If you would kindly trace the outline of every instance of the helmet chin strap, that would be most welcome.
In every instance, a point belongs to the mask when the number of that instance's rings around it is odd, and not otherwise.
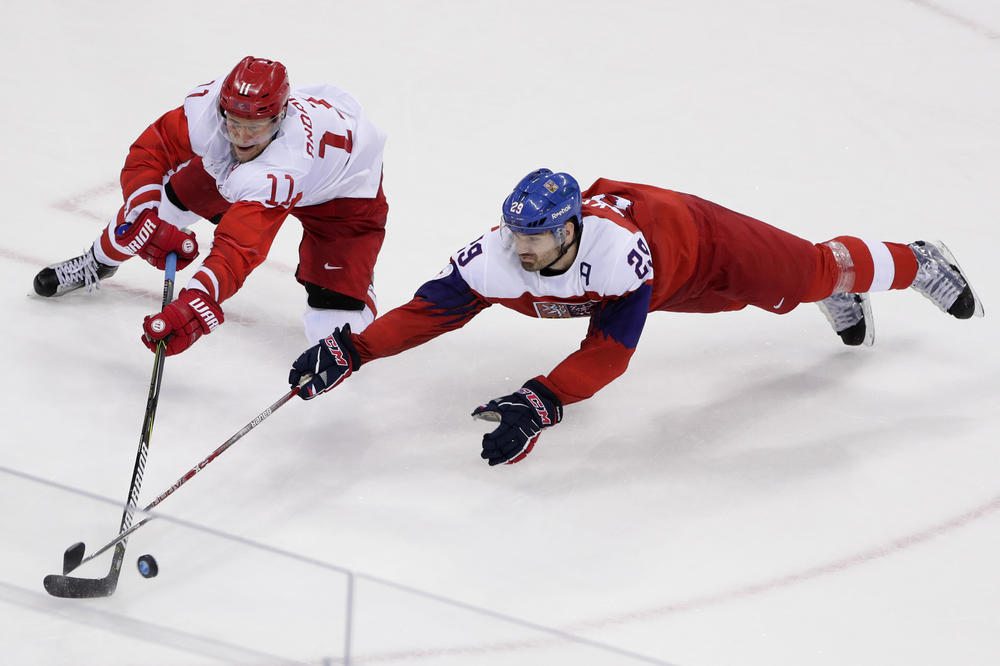
[[[577,242],[579,234],[574,234],[573,242],[567,245],[565,242],[565,228],[562,232],[563,239],[560,243],[560,249],[556,258],[549,264],[539,270],[543,271],[549,269],[552,265],[560,260]]]

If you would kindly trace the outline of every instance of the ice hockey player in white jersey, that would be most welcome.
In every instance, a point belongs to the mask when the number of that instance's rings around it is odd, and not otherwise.
[[[168,253],[175,252],[181,269],[199,256],[195,235],[162,219],[159,214],[164,196],[181,211],[190,211],[217,224],[210,252],[174,302],[144,320],[142,341],[152,350],[164,338],[168,355],[181,352],[224,321],[221,303],[238,291],[251,271],[264,261],[277,231],[290,214],[302,223],[303,233],[296,279],[306,288],[305,331],[310,343],[321,339],[335,328],[349,325],[360,332],[374,319],[376,308],[372,280],[375,261],[382,245],[388,208],[381,186],[384,134],[368,120],[356,99],[332,85],[291,88],[286,68],[279,62],[247,56],[225,78],[195,87],[181,106],[168,112],[147,128],[131,147],[121,174],[124,205],[85,254],[43,269],[34,280],[35,292],[46,297],[58,296],[110,277],[121,263],[137,255],[162,270]]]
[[[499,422],[495,429],[483,436],[481,456],[492,465],[518,462],[531,451],[542,430],[562,421],[564,406],[588,398],[624,372],[637,345],[649,311],[706,313],[738,310],[750,305],[782,315],[804,302],[817,302],[844,344],[871,344],[873,330],[867,292],[911,288],[929,298],[939,309],[961,320],[984,314],[982,307],[950,252],[943,244],[918,241],[908,244],[868,241],[844,235],[818,245],[755,219],[697,197],[647,185],[598,179],[583,193],[571,175],[540,168],[522,179],[502,205],[503,223],[453,255],[442,273],[419,288],[411,301],[382,315],[362,333],[340,328],[297,358],[288,377],[294,387],[309,374],[298,395],[307,400],[339,384],[364,363],[403,351],[463,325],[491,304],[499,304],[530,316],[544,318],[589,317],[590,326],[581,346],[546,375],[535,376],[513,393],[489,401],[473,410],[473,416]]]

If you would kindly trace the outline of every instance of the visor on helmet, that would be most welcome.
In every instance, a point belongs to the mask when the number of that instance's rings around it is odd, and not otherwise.
[[[221,130],[226,139],[232,144],[244,147],[264,144],[271,140],[277,132],[283,114],[269,118],[253,119],[245,119],[231,115],[220,109],[222,117]]]
[[[500,239],[504,247],[508,249],[513,248],[515,241],[515,236],[523,236],[540,237],[547,232],[551,232],[557,244],[564,244],[566,237],[566,231],[562,223],[555,227],[549,226],[538,226],[526,227],[520,224],[515,220],[512,225],[505,217],[499,228]]]

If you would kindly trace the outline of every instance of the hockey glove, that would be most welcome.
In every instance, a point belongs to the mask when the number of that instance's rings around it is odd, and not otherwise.
[[[500,423],[496,428],[483,436],[481,457],[492,465],[517,463],[528,455],[537,441],[543,428],[550,427],[562,420],[562,405],[559,399],[543,384],[535,380],[528,380],[521,389],[513,394],[492,400],[474,409],[472,417]]]
[[[167,253],[177,253],[177,270],[183,269],[198,256],[198,245],[194,232],[184,231],[158,217],[154,208],[143,212],[132,225],[120,225],[115,232],[117,242],[130,252],[139,256],[160,270],[164,270]]]
[[[293,364],[289,377],[289,384],[293,387],[298,386],[305,379],[298,394],[301,399],[308,400],[337,386],[361,365],[361,358],[351,339],[350,325],[346,324],[341,328],[337,328],[327,337],[301,354]]]
[[[211,332],[225,320],[220,305],[204,292],[196,289],[183,289],[176,300],[168,304],[159,314],[146,316],[144,320],[142,341],[150,350],[155,352],[160,341],[166,340],[166,356],[177,354],[187,349],[201,336]]]

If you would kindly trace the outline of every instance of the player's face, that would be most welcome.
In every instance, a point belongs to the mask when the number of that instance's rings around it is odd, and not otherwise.
[[[250,120],[236,117],[230,114],[225,117],[225,133],[231,144],[233,155],[238,162],[243,163],[250,161],[260,155],[274,137],[279,117]]]
[[[554,232],[548,231],[536,234],[524,234],[511,232],[514,240],[514,245],[523,269],[527,271],[535,272],[548,267],[559,258],[560,244]]]

